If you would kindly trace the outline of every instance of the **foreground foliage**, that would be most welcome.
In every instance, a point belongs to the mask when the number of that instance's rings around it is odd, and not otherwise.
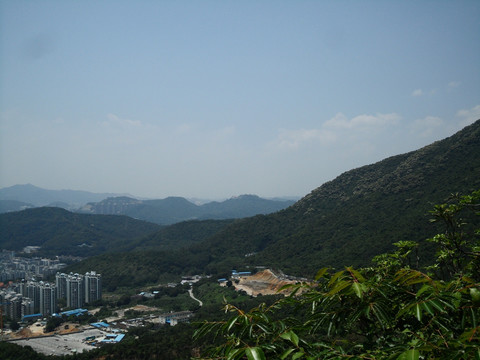
[[[429,240],[438,246],[435,264],[422,271],[415,267],[417,243],[405,241],[396,243],[397,250],[393,253],[374,257],[374,266],[357,270],[351,267],[335,272],[323,267],[317,274],[314,282],[291,286],[292,296],[281,299],[269,306],[262,304],[246,312],[233,305],[225,305],[225,312],[232,316],[226,321],[206,322],[196,331],[195,338],[200,339],[207,335],[215,334],[221,343],[208,349],[205,359],[343,359],[480,359],[480,231],[478,225],[480,210],[480,190],[466,196],[453,196],[448,203],[435,206],[432,212],[434,222],[442,222],[446,230]]]

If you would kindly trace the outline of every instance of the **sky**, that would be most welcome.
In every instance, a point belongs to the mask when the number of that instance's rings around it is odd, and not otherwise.
[[[106,0],[96,1],[0,0],[0,188],[27,183],[48,189],[66,189],[121,193],[152,198],[175,196],[217,199],[252,193],[263,197],[303,196],[346,171],[419,148],[453,134],[480,118],[480,1],[402,1],[249,1],[187,1]]]

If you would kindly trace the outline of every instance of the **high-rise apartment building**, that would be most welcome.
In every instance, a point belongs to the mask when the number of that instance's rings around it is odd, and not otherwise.
[[[58,273],[57,271],[56,278],[56,282],[55,280],[57,291],[57,299],[66,299],[67,295],[67,279],[68,275],[64,273]]]
[[[101,286],[101,274],[97,274],[94,270],[86,273],[84,278],[85,284],[85,303],[91,303],[97,300],[101,299],[102,295]]]
[[[10,290],[0,289],[0,307],[2,307],[3,316],[10,319],[19,321],[21,318],[21,303],[22,299],[21,295]]]
[[[32,300],[34,306],[34,310],[36,313],[41,311],[40,310],[40,290],[37,282],[35,281],[28,281],[25,286],[24,288],[24,292],[22,295]]]
[[[38,285],[39,289],[40,307],[40,313],[45,316],[47,315],[51,315],[56,312],[57,303],[56,288],[54,284],[46,283],[41,281]]]
[[[81,308],[84,304],[85,299],[84,288],[84,276],[77,274],[71,274],[67,276],[66,283],[66,303],[67,307],[74,308]]]

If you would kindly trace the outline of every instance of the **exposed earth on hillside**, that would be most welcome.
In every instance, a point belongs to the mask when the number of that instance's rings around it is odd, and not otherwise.
[[[282,274],[275,274],[271,269],[267,269],[253,275],[240,277],[237,282],[233,280],[233,284],[236,290],[243,290],[248,294],[253,296],[262,295],[288,294],[289,290],[279,291],[282,287],[289,284],[294,284],[305,279],[293,279]]]

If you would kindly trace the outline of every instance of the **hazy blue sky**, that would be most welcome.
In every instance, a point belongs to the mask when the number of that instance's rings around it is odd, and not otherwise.
[[[263,196],[304,195],[342,172],[421,147],[449,135],[480,118],[480,1],[112,1],[44,1],[0,0],[0,187],[29,183],[45,188],[129,193],[140,196],[161,198],[172,195],[189,197],[220,198],[249,193]]]

